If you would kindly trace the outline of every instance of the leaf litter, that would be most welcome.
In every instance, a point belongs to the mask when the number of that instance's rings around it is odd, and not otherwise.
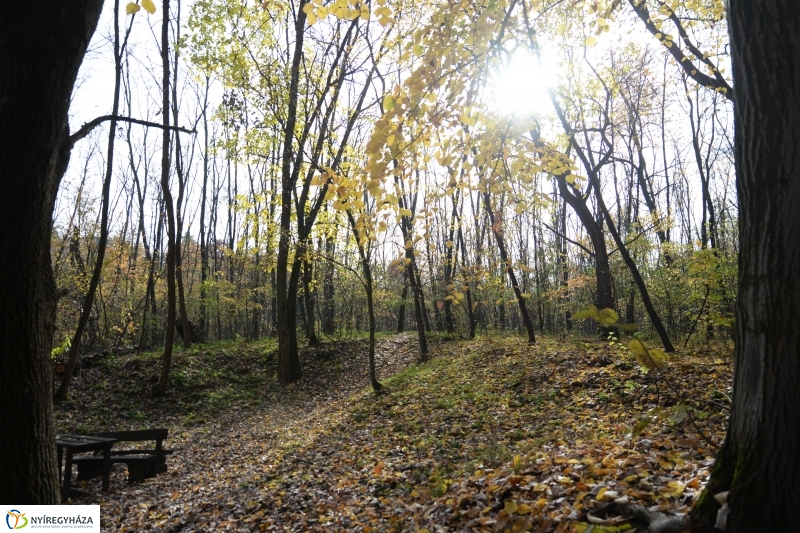
[[[532,346],[515,337],[485,338],[467,342],[445,337],[433,337],[429,362],[419,364],[412,334],[380,338],[376,352],[379,375],[387,389],[377,396],[368,387],[365,340],[341,341],[303,350],[304,378],[285,388],[277,386],[274,342],[208,345],[177,353],[168,398],[151,399],[147,393],[158,371],[157,354],[111,356],[81,374],[69,402],[56,407],[57,431],[87,433],[112,429],[169,427],[168,473],[127,485],[124,465],[114,466],[110,492],[100,492],[100,480],[78,481],[94,494],[73,503],[100,503],[103,531],[199,532],[204,531],[492,531],[579,532],[646,531],[647,525],[630,514],[633,507],[679,515],[687,513],[705,485],[727,421],[726,401],[731,379],[730,357],[709,352],[677,354],[659,370],[642,373],[633,356],[619,344],[547,338]],[[693,416],[653,416],[679,405]],[[635,439],[630,433],[644,415],[650,419]]]

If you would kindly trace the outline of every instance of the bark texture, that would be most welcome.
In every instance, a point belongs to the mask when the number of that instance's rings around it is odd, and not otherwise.
[[[788,531],[797,530],[797,512],[800,507],[800,315],[797,311],[800,294],[800,4],[795,0],[730,0],[729,23],[736,93],[735,104],[735,152],[740,214],[739,223],[740,236],[738,312],[733,405],[727,436],[708,487],[692,514],[694,529],[708,529],[718,508],[711,495],[730,489],[727,532]]]
[[[102,4],[101,0],[64,0],[35,2],[0,2],[0,191],[0,361],[0,375],[4,378],[0,391],[0,413],[5,421],[0,439],[0,502],[21,504],[54,504],[59,502],[58,478],[52,403],[53,382],[50,355],[53,339],[57,294],[50,256],[53,206],[59,183],[68,163],[70,151],[68,117],[70,98],[79,67],[96,26]]]

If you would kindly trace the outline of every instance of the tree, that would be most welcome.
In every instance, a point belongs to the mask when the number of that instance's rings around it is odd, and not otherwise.
[[[0,500],[25,504],[56,504],[59,500],[58,477],[52,402],[52,370],[50,362],[58,292],[52,270],[50,252],[53,210],[57,189],[69,161],[71,144],[69,136],[68,113],[70,99],[80,65],[97,24],[102,4],[101,0],[68,0],[56,2],[48,0],[39,3],[3,2],[0,6],[0,111],[0,239],[0,370],[5,382],[0,389],[0,408],[6,421],[0,446],[0,480]]]
[[[726,532],[789,531],[796,528],[796,511],[800,506],[800,357],[800,315],[795,311],[800,297],[800,164],[800,54],[800,6],[794,0],[767,0],[760,2],[730,0],[728,17],[735,82],[735,139],[736,175],[740,213],[739,287],[733,406],[727,435],[705,492],[691,514],[696,530],[711,529],[719,506],[713,496],[730,490],[727,501],[730,510]]]

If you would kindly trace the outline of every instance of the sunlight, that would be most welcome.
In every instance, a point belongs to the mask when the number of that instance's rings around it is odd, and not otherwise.
[[[532,53],[522,50],[517,50],[512,56],[505,66],[496,73],[490,85],[490,90],[495,104],[500,111],[513,115],[522,116],[532,114],[538,115],[550,113],[552,108],[547,92],[547,86],[552,83],[554,68],[548,62],[546,57],[542,57],[542,66]]]

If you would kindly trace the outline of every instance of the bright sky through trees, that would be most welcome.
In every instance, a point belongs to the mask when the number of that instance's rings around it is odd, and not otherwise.
[[[534,55],[526,50],[519,49],[513,52],[503,68],[498,71],[490,83],[491,95],[495,105],[503,112],[522,116],[532,113],[540,115],[553,112],[547,92],[547,86],[554,84],[555,72],[555,67],[546,57],[542,57],[541,64]]]

